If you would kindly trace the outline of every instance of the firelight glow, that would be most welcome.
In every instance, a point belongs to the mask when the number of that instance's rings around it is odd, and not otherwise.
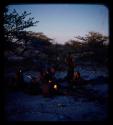
[[[49,80],[49,84],[50,83],[53,81]]]
[[[55,83],[54,88],[55,89],[57,89],[57,85]]]

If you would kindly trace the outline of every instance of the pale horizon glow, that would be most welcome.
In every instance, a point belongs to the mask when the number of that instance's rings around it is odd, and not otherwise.
[[[109,18],[108,11],[107,7],[103,5],[87,4],[23,4],[17,5],[9,5],[9,9],[12,11],[14,8],[18,13],[22,13],[24,11],[31,12],[31,15],[28,17],[33,17],[35,18],[34,21],[39,21],[36,26],[26,29],[29,31],[38,32],[42,32],[50,38],[55,39],[55,41],[62,44],[71,39],[74,39],[74,37],[80,35],[80,36],[84,36],[86,34],[91,31],[103,33],[101,34],[109,36]]]

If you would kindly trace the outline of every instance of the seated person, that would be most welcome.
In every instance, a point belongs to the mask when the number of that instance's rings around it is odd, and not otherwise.
[[[59,86],[55,81],[55,77],[54,76],[55,72],[55,68],[54,67],[50,67],[48,70],[43,72],[43,80],[41,81],[43,81],[42,85],[43,83],[42,88],[42,93],[45,95],[51,95],[55,94],[58,90]]]

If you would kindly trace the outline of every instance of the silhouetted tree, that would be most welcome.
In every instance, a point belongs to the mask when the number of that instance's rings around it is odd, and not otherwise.
[[[35,25],[35,24],[39,22],[40,21],[37,21],[33,22],[34,18],[28,18],[26,21],[26,17],[32,13],[28,13],[25,11],[21,14],[17,13],[17,11],[15,9],[11,12],[10,13],[7,6],[4,10],[4,31],[5,43],[5,47],[8,49],[13,49],[12,47],[14,46],[11,46],[16,44],[14,43],[19,43],[20,40],[23,39],[26,41],[27,41],[26,38],[26,31],[24,31],[25,29]],[[12,41],[15,39],[15,42]]]
[[[89,52],[93,52],[93,56],[89,57],[91,58],[95,58],[93,59],[101,62],[105,61],[108,56],[108,47],[105,47],[107,46],[103,43],[107,41],[108,41],[108,36],[106,36],[100,33],[96,32],[89,32],[88,35],[87,33],[85,37],[78,36],[74,38],[76,38],[82,42],[86,44],[85,45],[84,47],[87,49],[84,49],[88,52],[91,51]]]
[[[87,33],[85,37],[78,36],[74,38],[78,38],[76,39],[80,40],[83,42],[86,42],[89,47],[92,48],[103,47],[104,44],[103,43],[108,40],[108,37],[101,34],[97,32],[89,32],[88,35]]]
[[[74,40],[69,40],[69,41],[65,43],[65,45],[70,46],[77,48],[81,47],[82,45],[82,43],[78,41]]]

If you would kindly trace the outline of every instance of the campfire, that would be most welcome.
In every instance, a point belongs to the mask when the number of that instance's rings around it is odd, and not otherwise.
[[[55,83],[51,80],[49,80],[48,83],[52,83],[50,84],[54,86],[52,87],[57,90],[57,88],[58,88],[56,83]]]
[[[56,84],[55,83],[53,87],[56,91],[57,89],[58,88]]]
[[[48,83],[48,87],[50,87],[50,88],[53,92],[57,92],[59,89],[58,84],[54,82],[51,80],[49,80]]]

